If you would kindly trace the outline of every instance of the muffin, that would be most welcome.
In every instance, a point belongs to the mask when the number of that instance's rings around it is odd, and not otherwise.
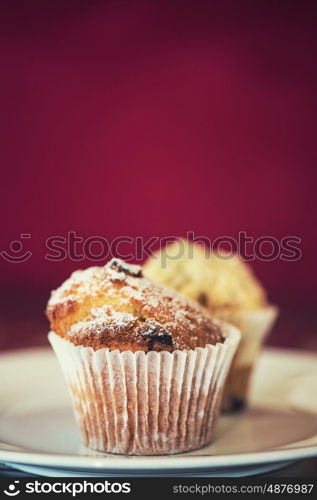
[[[224,392],[223,405],[224,410],[240,409],[246,403],[251,373],[264,340],[273,325],[277,315],[277,308],[269,304],[264,289],[254,275],[250,267],[237,256],[226,253],[212,253],[200,245],[183,240],[178,240],[152,256],[146,263],[144,267],[144,272],[146,276],[172,288],[182,294],[195,300],[210,311],[214,317],[226,320],[239,327],[241,334],[241,339],[229,373]]]
[[[119,259],[112,259],[107,265],[74,272],[64,284],[52,293],[46,310],[51,326],[49,340],[59,360],[70,390],[75,415],[80,431],[83,443],[90,448],[104,452],[148,455],[178,453],[202,447],[210,442],[220,403],[225,379],[240,336],[236,328],[226,323],[213,319],[208,311],[174,291],[143,277],[141,267],[127,264]]]

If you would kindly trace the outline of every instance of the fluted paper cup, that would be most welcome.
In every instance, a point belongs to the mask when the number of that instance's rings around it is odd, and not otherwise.
[[[224,342],[192,350],[168,352],[118,351],[105,348],[95,351],[90,347],[76,346],[52,332],[49,333],[49,340],[57,356],[69,387],[76,419],[79,427],[83,443],[90,448],[103,452],[142,455],[154,455],[178,453],[199,448],[209,443],[220,406],[223,388],[226,376],[240,337],[239,331],[234,327],[225,323],[220,323],[225,337]]]
[[[263,344],[273,326],[278,314],[278,307],[271,305],[266,307],[247,311],[242,311],[230,316],[230,320],[241,330],[241,339],[232,362],[226,382],[224,392],[222,407],[223,411],[228,411],[241,408],[246,404],[251,377],[254,367]]]

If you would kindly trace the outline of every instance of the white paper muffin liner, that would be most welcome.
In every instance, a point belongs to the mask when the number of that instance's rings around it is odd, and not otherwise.
[[[228,410],[241,406],[246,402],[247,398],[250,380],[251,375],[264,341],[270,332],[278,315],[278,307],[272,305],[248,311],[240,311],[230,316],[230,320],[241,330],[241,339],[232,362],[225,386],[222,408]]]
[[[199,448],[209,443],[220,406],[224,382],[241,334],[235,327],[221,322],[222,331],[225,338],[224,342],[192,350],[168,352],[118,351],[105,348],[95,351],[90,347],[76,346],[52,332],[49,333],[49,340],[57,356],[69,387],[76,419],[79,427],[83,443],[94,450],[112,453],[150,455],[179,453]]]

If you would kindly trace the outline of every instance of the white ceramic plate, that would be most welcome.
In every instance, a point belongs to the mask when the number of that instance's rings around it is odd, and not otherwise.
[[[250,409],[232,416],[221,416],[217,427],[213,444],[200,450],[180,455],[146,457],[103,454],[86,449],[80,443],[70,407],[70,402],[61,372],[53,353],[49,350],[40,349],[5,353],[0,356],[0,461],[29,472],[46,475],[169,475],[245,475],[268,471],[295,460],[317,455],[317,357],[304,353],[280,350],[267,350],[260,359],[253,382]]]

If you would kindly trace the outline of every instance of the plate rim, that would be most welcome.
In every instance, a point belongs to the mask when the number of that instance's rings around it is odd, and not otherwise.
[[[175,470],[187,468],[198,470],[223,467],[232,468],[238,466],[246,466],[267,463],[275,463],[285,461],[291,461],[313,457],[317,455],[317,444],[297,446],[283,449],[269,449],[262,451],[243,453],[208,455],[177,454],[173,455],[158,455],[148,456],[134,455],[106,454],[96,451],[96,455],[81,455],[58,453],[53,453],[22,448],[13,450],[1,449],[3,445],[8,446],[4,441],[0,441],[0,461],[8,463],[14,463],[71,468],[81,468],[94,471],[103,470],[114,471],[120,469],[125,471],[134,470],[152,470],[158,468],[164,470]],[[278,348],[270,346],[262,350],[266,355],[307,358],[317,361],[317,355],[308,351],[288,348]],[[46,354],[50,352],[50,348],[41,346],[35,348],[17,349],[0,352],[0,359],[19,356]],[[110,464],[114,456],[114,463]]]
[[[12,462],[36,465],[40,463],[42,466],[69,467],[75,467],[96,470],[115,470],[119,469],[130,470],[136,470],[138,469],[149,470],[156,468],[174,470],[186,468],[186,461],[191,463],[187,466],[193,469],[204,469],[222,467],[232,467],[244,465],[245,466],[266,463],[274,463],[282,461],[290,461],[313,457],[317,454],[317,445],[281,450],[268,450],[261,452],[255,452],[242,454],[222,455],[165,455],[147,456],[123,455],[115,454],[117,464],[110,464],[112,457],[109,453],[106,457],[102,452],[99,456],[80,456],[68,454],[51,454],[47,452],[42,453],[30,451],[25,452],[6,450],[0,450],[0,460],[7,463]],[[131,466],[131,458],[133,458],[133,466]]]

